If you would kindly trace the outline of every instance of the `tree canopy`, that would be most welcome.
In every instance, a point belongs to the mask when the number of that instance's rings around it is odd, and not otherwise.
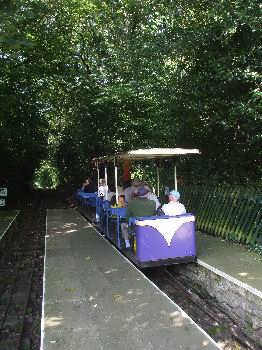
[[[89,169],[90,159],[94,156],[143,147],[189,147],[200,148],[202,156],[194,165],[195,173],[202,174],[198,178],[232,182],[258,182],[261,178],[261,86],[261,3],[257,0],[208,1],[170,0],[119,0],[113,1],[91,0],[7,0],[1,2],[0,21],[0,88],[1,126],[0,143],[1,175],[12,181],[26,182],[31,180],[36,169],[46,160],[58,168],[63,182],[73,181],[86,173]]]

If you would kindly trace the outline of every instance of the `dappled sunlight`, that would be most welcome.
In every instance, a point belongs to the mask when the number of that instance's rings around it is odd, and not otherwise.
[[[128,301],[125,297],[124,295],[118,294],[113,294],[113,300],[117,303],[124,304],[128,302]]]
[[[69,228],[77,226],[77,223],[67,223],[62,226],[64,228]]]
[[[141,295],[145,292],[143,290],[139,289],[129,289],[127,293],[129,295],[134,295],[132,294],[137,295]]]
[[[210,341],[208,340],[204,340],[202,343],[203,348],[204,347],[207,347],[210,343]]]
[[[63,233],[67,233],[65,234],[70,233],[71,233],[79,231],[76,229],[70,229],[72,230],[68,230]]]
[[[250,274],[246,272],[241,272],[237,274],[241,277],[246,277]]]
[[[53,234],[66,235],[70,234],[74,232],[76,232],[79,230],[77,229],[64,230],[62,229],[63,230],[59,229],[54,231],[53,230]]]
[[[88,223],[84,225],[80,228],[84,229],[89,228],[93,228],[93,226],[89,223]]]
[[[84,226],[83,224],[79,225],[78,223],[72,223],[70,222],[63,225],[53,227],[52,231],[52,235],[65,235],[70,234],[75,232],[79,232],[79,230],[88,229],[92,227],[93,226],[89,223],[85,222]]]
[[[62,324],[62,322],[64,319],[63,317],[59,316],[57,317],[49,317],[45,318],[45,327],[48,328],[52,327],[56,327]]]
[[[118,272],[120,270],[113,268],[110,269],[104,272],[106,274],[110,274],[114,272]]]
[[[128,317],[126,319],[127,322],[133,322],[131,321],[135,320],[136,316],[135,318],[135,315],[131,314],[133,315],[131,315]]]
[[[257,275],[249,273],[250,272],[240,272],[236,274],[244,281],[262,281],[262,277],[261,275]]]
[[[135,308],[140,309],[141,309],[146,307],[150,304],[147,302],[145,303],[140,304]]]
[[[145,290],[139,289],[135,289],[133,290],[134,294],[140,296],[138,295],[143,295],[144,291]]]
[[[172,325],[175,327],[182,327],[184,324],[184,322],[187,317],[183,316],[183,314],[179,311],[175,311],[169,314],[169,320],[170,320]]]
[[[126,295],[118,294],[113,294],[113,300],[117,303],[125,304],[128,303],[132,302],[135,300],[139,300],[135,297],[139,296],[139,297],[144,294],[144,291],[141,289],[129,289],[126,293]],[[144,305],[148,304],[149,303],[144,303]],[[142,305],[141,303],[140,305]],[[141,306],[140,308],[142,308]]]

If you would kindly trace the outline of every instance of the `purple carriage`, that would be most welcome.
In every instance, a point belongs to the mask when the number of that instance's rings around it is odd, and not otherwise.
[[[195,216],[190,213],[174,217],[161,216],[138,218],[135,222],[135,234],[134,255],[139,265],[146,266],[160,265],[195,261],[196,257]]]

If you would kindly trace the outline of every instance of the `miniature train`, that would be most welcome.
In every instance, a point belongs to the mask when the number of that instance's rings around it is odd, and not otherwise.
[[[90,219],[95,211],[95,222],[100,231],[121,251],[138,266],[142,268],[147,267],[192,262],[196,261],[196,249],[195,216],[190,213],[175,216],[157,215],[153,216],[129,218],[129,232],[131,244],[130,250],[125,248],[121,232],[121,223],[126,222],[126,208],[112,207],[107,199],[100,197],[97,192],[93,193],[87,193],[80,190],[76,194],[82,212],[86,217]],[[104,163],[106,168],[109,161],[113,161],[115,165],[115,186],[117,190],[117,165],[119,161],[129,159],[133,160],[154,159],[160,159],[187,154],[199,154],[198,150],[189,150],[173,148],[174,149],[151,149],[131,151],[114,156],[95,158],[96,165],[98,170],[98,184],[99,182],[99,166]],[[177,190],[176,170],[176,166],[174,166],[174,173],[175,187]],[[105,168],[105,177],[107,182],[107,169]],[[118,198],[118,194],[116,189],[116,198]],[[158,184],[158,196],[159,194],[159,183]],[[159,181],[159,174],[157,177]]]

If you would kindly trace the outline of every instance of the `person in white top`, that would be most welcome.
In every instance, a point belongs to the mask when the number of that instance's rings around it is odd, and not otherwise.
[[[98,196],[103,198],[106,199],[107,199],[108,195],[108,187],[105,182],[105,179],[100,179],[99,182],[98,192]]]
[[[169,193],[169,203],[162,206],[162,210],[166,216],[174,216],[179,215],[187,213],[186,212],[185,206],[179,202],[180,197],[180,193],[178,191],[172,190]]]

